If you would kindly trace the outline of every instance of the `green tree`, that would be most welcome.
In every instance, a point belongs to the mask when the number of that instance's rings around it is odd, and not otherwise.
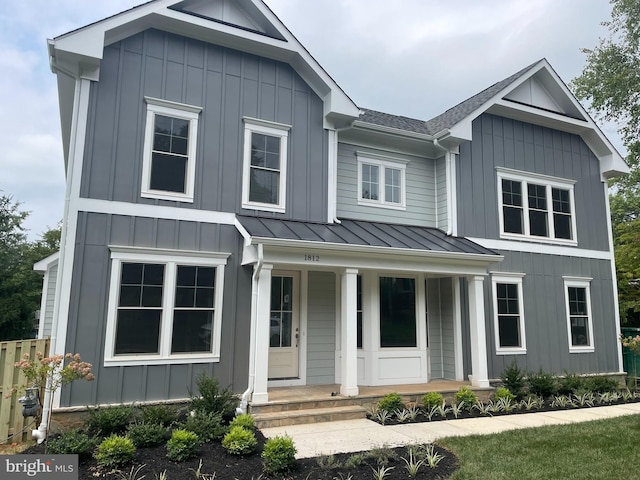
[[[617,123],[628,154],[626,160],[631,169],[630,175],[612,180],[611,210],[621,317],[625,322],[630,311],[640,312],[640,2],[636,0],[611,0],[612,8],[611,20],[603,23],[609,29],[609,36],[601,39],[594,49],[582,49],[586,56],[586,64],[581,74],[571,84],[576,96],[589,104],[596,118]]]
[[[56,227],[43,233],[40,239],[33,242],[28,241],[23,223],[30,213],[20,209],[20,204],[10,196],[2,194],[0,198],[0,340],[10,340],[26,338],[33,332],[35,325],[35,311],[39,309],[42,286],[42,277],[33,270],[33,264],[55,252],[59,248],[60,228]]]

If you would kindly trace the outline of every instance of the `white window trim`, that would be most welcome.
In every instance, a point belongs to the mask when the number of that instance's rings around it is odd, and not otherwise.
[[[242,208],[256,210],[283,213],[286,211],[286,195],[287,173],[288,145],[288,134],[292,126],[253,118],[243,117],[244,127],[243,177]],[[272,204],[250,201],[250,180],[251,158],[251,133],[263,134],[280,138],[280,167],[279,200],[278,204]]]
[[[494,321],[494,335],[496,351],[496,355],[514,355],[527,353],[526,343],[525,324],[523,293],[523,283],[524,273],[498,272],[491,272],[492,284],[493,313]],[[500,347],[497,293],[497,284],[513,284],[517,285],[518,292],[519,314],[520,347]]]
[[[566,179],[545,175],[497,167],[497,183],[500,238],[516,240],[526,240],[531,242],[577,246],[576,212],[575,208],[574,191],[575,180]],[[504,232],[504,216],[502,186],[502,179],[520,182],[523,186],[522,191],[523,203],[522,208],[523,212],[524,234]],[[528,196],[527,183],[545,186],[548,206],[547,213],[547,225],[548,237],[535,236],[530,234]],[[571,219],[572,239],[555,238],[553,219],[552,187],[569,191],[569,197],[571,212]]]
[[[104,366],[120,366],[178,364],[220,362],[220,349],[225,266],[230,253],[203,252],[111,246],[111,271],[108,302]],[[137,354],[125,355],[114,355],[118,302],[120,287],[121,268],[123,262],[152,263],[165,264],[162,311],[160,330],[160,352],[156,355]],[[177,265],[216,266],[214,315],[212,337],[212,352],[185,353],[171,355],[172,321],[175,291],[176,269]]]
[[[147,105],[147,110],[143,156],[141,197],[192,203],[194,198],[195,170],[197,143],[198,120],[202,107],[184,104],[145,96],[145,101]],[[156,114],[183,119],[189,121],[189,130],[187,164],[187,169],[185,177],[185,193],[172,192],[150,189],[152,154],[154,136],[155,118]]]
[[[406,166],[409,161],[368,153],[356,152],[357,158],[357,197],[358,205],[370,206],[398,210],[406,210]],[[374,200],[362,198],[362,169],[363,165],[373,165],[379,167],[379,189],[378,200]],[[400,179],[401,199],[400,203],[387,202],[385,198],[386,189],[385,180],[385,168],[389,168],[400,171]]]
[[[569,353],[591,353],[595,351],[593,331],[593,321],[591,301],[590,284],[592,278],[586,277],[579,277],[563,276],[564,282],[564,290],[567,326]],[[571,326],[568,289],[570,287],[585,288],[586,292],[588,327],[590,344],[587,346],[576,346],[572,345]]]

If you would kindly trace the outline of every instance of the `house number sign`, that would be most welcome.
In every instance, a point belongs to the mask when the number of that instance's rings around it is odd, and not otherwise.
[[[319,262],[320,260],[320,256],[318,255],[304,255],[304,261],[307,262]]]

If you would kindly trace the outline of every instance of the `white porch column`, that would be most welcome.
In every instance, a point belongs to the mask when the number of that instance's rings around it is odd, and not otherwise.
[[[271,282],[273,265],[269,264],[264,264],[260,273],[257,284],[256,321],[256,341],[255,364],[255,376],[254,391],[252,397],[252,402],[256,404],[263,404],[268,402],[267,386],[268,382],[269,346],[270,320],[270,312]]]
[[[348,268],[343,271],[341,282],[341,381],[340,394],[346,396],[358,396],[357,375],[357,276],[358,270]]]
[[[469,287],[469,303],[470,333],[472,372],[470,379],[472,385],[478,387],[489,387],[487,360],[485,323],[484,296],[483,289],[484,277],[480,276],[468,277]]]

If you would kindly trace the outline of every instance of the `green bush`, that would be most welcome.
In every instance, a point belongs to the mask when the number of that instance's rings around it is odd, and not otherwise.
[[[197,377],[196,383],[199,391],[199,395],[195,395],[191,394],[191,408],[197,411],[216,413],[220,413],[225,421],[230,421],[234,416],[239,402],[237,397],[229,387],[220,389],[218,380],[203,373]]]
[[[147,447],[159,445],[165,442],[169,436],[169,431],[167,427],[158,423],[148,423],[143,421],[143,422],[130,424],[127,428],[127,435],[132,441],[136,447]]]
[[[110,468],[114,468],[124,464],[132,460],[135,454],[136,448],[132,441],[127,437],[113,434],[101,442],[95,454],[98,465]]]
[[[114,407],[89,409],[89,417],[87,421],[87,426],[90,431],[100,436],[106,437],[112,434],[124,432],[129,424],[134,420],[136,412],[132,406],[116,406]]]
[[[92,451],[97,446],[98,439],[90,436],[86,433],[80,430],[70,430],[63,433],[60,436],[48,439],[46,445],[48,453],[59,454],[77,454],[80,458],[90,456]]]
[[[557,389],[559,394],[565,395],[569,395],[574,394],[585,389],[585,379],[579,375],[570,373],[565,370],[565,376],[557,378]]]
[[[584,387],[589,391],[593,393],[602,393],[614,391],[619,389],[619,385],[618,381],[612,378],[604,376],[592,376],[585,379]]]
[[[477,396],[468,386],[464,386],[459,388],[459,390],[455,394],[455,400],[457,404],[464,401],[464,404],[467,409],[471,409],[477,402]]]
[[[144,406],[141,410],[141,414],[142,422],[149,424],[157,424],[165,426],[169,426],[176,422],[178,418],[178,409],[173,405],[160,404],[156,405],[152,405]]]
[[[201,411],[195,410],[192,415],[187,416],[186,420],[181,426],[182,429],[195,433],[203,444],[204,443],[214,440],[218,440],[224,437],[228,430],[227,426],[225,425],[221,414],[219,413]]]
[[[511,392],[510,392],[508,388],[502,387],[500,387],[495,390],[493,397],[495,401],[497,401],[501,399],[507,399],[512,401],[516,399],[516,396]]]
[[[239,414],[230,422],[229,426],[232,428],[236,426],[240,426],[248,430],[255,430],[255,422],[253,416],[249,414]]]
[[[402,398],[399,394],[394,392],[386,395],[378,402],[377,406],[379,410],[384,410],[391,413],[398,409],[402,409],[405,407],[403,403]]]
[[[236,426],[231,429],[225,436],[222,441],[222,446],[226,449],[228,453],[235,455],[245,455],[254,451],[257,445],[257,441],[255,435],[252,431],[247,430],[242,427]]]
[[[293,469],[295,462],[295,456],[296,450],[292,438],[286,435],[283,437],[278,436],[268,439],[265,444],[264,449],[261,455],[262,458],[264,471],[268,474],[275,474],[288,472]]]
[[[514,395],[519,399],[523,398],[525,393],[524,390],[526,383],[525,374],[518,366],[514,359],[504,370],[501,374],[500,378],[504,386]]]
[[[422,396],[422,403],[425,408],[429,409],[443,405],[444,400],[443,396],[437,392],[430,392]]]
[[[544,372],[540,367],[539,372],[530,372],[527,377],[527,382],[529,387],[529,391],[531,394],[540,396],[544,398],[548,398],[557,392],[556,378],[552,374]]]
[[[195,457],[198,452],[198,447],[200,442],[197,434],[183,429],[178,429],[173,431],[171,437],[167,443],[167,457],[174,461],[183,461]]]

